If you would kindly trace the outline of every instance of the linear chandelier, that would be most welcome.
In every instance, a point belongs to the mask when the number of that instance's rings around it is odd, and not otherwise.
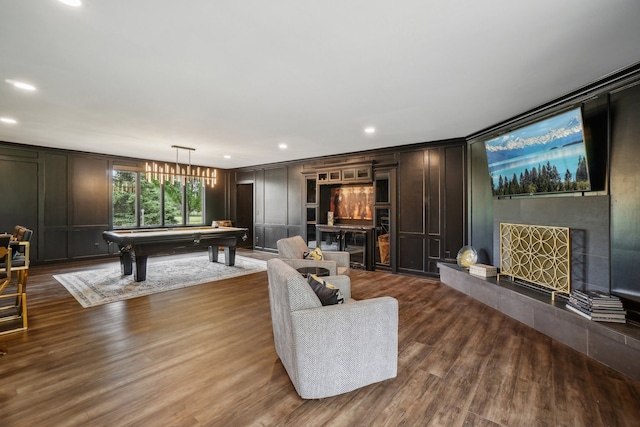
[[[179,180],[184,185],[187,179],[199,179],[204,185],[208,185],[213,188],[216,184],[217,170],[207,167],[191,166],[191,151],[195,151],[195,148],[175,145],[170,146],[176,149],[176,160],[175,164],[167,163],[158,163],[153,161],[145,163],[145,172],[148,182],[154,180],[158,181],[162,184],[170,181],[174,183]],[[188,150],[188,164],[183,164],[179,163],[179,150]]]

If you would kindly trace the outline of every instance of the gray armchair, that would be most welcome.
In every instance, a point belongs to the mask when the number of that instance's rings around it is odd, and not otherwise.
[[[308,266],[319,267],[323,267],[329,269],[330,275],[343,275],[348,274],[350,265],[350,254],[345,251],[323,251],[323,260],[305,259],[303,254],[311,251],[300,235],[292,237],[281,239],[277,241],[278,257],[284,261],[295,269]]]
[[[349,276],[322,277],[340,289],[345,299],[345,304],[323,306],[305,278],[281,259],[271,259],[267,263],[272,324],[276,351],[284,366],[298,394],[305,399],[317,399],[345,393],[370,384],[393,378],[397,375],[398,333],[398,301],[390,296],[358,301],[351,299]]]

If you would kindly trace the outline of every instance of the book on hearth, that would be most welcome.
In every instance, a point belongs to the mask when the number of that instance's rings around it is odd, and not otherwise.
[[[469,273],[477,276],[484,277],[493,277],[497,276],[497,268],[494,266],[482,264],[472,264],[469,268]]]

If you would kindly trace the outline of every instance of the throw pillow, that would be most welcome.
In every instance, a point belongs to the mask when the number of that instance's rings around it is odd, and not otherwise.
[[[329,305],[340,304],[344,303],[344,297],[340,289],[326,282],[322,279],[315,275],[309,274],[308,277],[308,282],[311,287],[317,295],[323,306]]]
[[[304,258],[306,259],[323,260],[323,255],[321,249],[318,247],[313,250],[314,251],[308,252],[304,252]]]

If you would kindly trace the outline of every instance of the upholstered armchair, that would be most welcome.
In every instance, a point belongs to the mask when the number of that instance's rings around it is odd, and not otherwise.
[[[390,296],[357,301],[351,298],[350,280],[348,276],[331,276],[322,278],[340,289],[346,303],[323,306],[305,278],[292,267],[280,259],[274,258],[267,262],[270,304],[273,330],[276,351],[284,366],[298,394],[305,399],[323,398],[348,392],[367,385],[395,377],[397,373],[398,333],[398,301]]]
[[[305,259],[305,254],[311,251],[300,235],[282,239],[277,241],[278,257],[284,261],[295,269],[303,267],[321,267],[329,269],[330,275],[343,275],[348,274],[350,265],[350,256],[348,252],[344,251],[322,251],[323,256],[323,260]]]

